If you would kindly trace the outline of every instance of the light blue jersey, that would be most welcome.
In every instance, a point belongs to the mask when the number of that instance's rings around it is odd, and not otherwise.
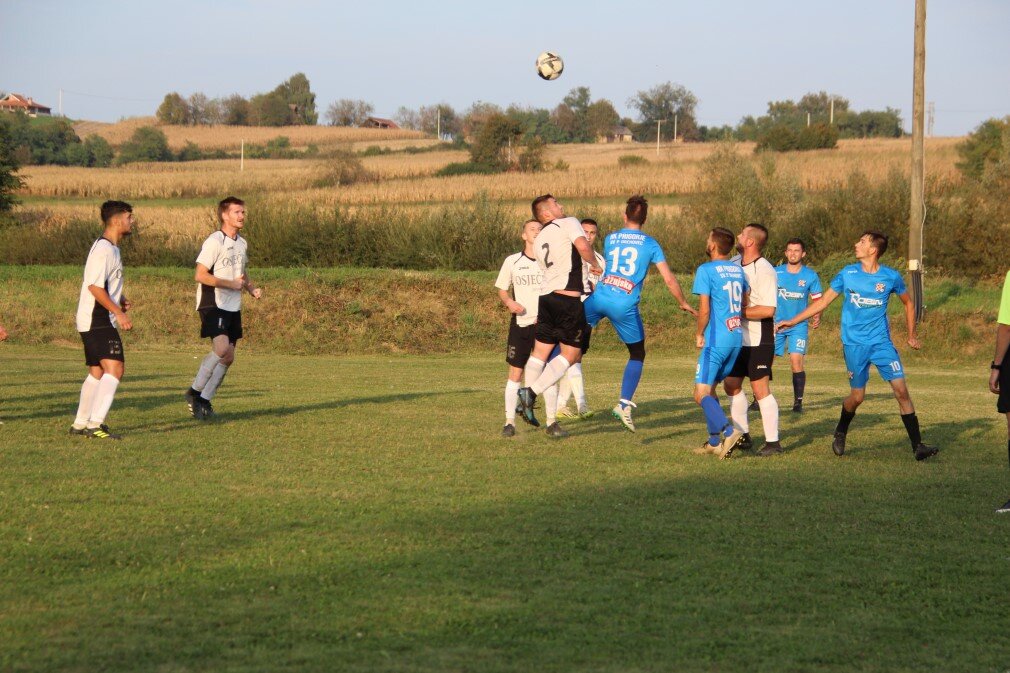
[[[797,273],[791,273],[788,269],[788,263],[776,267],[778,300],[774,319],[776,323],[793,318],[806,309],[809,302],[819,299],[822,294],[821,284],[817,273],[805,265],[801,266]],[[801,325],[806,326],[806,320]]]
[[[741,314],[743,294],[750,290],[742,267],[727,260],[715,260],[701,265],[696,272],[692,292],[696,295],[709,297],[710,315],[705,334],[705,347],[738,347],[742,346]]]
[[[830,288],[838,293],[843,300],[841,320],[841,338],[843,345],[866,346],[892,343],[887,313],[887,307],[890,294],[902,295],[907,291],[903,278],[895,269],[881,265],[876,273],[866,273],[859,262],[842,269],[831,282]]]
[[[626,304],[639,302],[642,286],[650,264],[657,264],[665,261],[665,257],[661,248],[657,241],[640,230],[625,228],[607,235],[604,244],[605,272],[594,293],[602,293],[601,301]]]

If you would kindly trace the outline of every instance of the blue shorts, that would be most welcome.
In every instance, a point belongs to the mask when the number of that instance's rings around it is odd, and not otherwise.
[[[775,338],[775,356],[783,356],[788,348],[789,353],[805,355],[807,353],[808,337],[808,330],[805,323],[801,329],[799,326],[787,331],[776,333]]]
[[[726,378],[732,369],[741,351],[740,347],[706,347],[701,349],[696,369],[695,383],[713,386]]]
[[[638,303],[617,303],[604,300],[602,294],[592,293],[584,303],[587,322],[594,328],[603,317],[609,318],[623,344],[629,344],[641,342],[645,340],[644,326],[640,315]]]
[[[874,365],[883,380],[888,381],[904,378],[904,371],[898,352],[890,342],[867,346],[843,345],[843,352],[851,388],[865,388],[868,382],[870,364]]]

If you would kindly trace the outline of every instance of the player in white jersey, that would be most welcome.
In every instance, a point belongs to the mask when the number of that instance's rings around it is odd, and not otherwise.
[[[538,308],[538,318],[533,352],[526,366],[527,386],[519,390],[519,400],[524,420],[531,423],[535,420],[533,409],[537,395],[545,393],[545,411],[547,418],[547,434],[558,439],[567,434],[556,421],[557,390],[554,386],[570,366],[581,359],[583,334],[587,323],[581,297],[584,288],[580,258],[589,264],[591,273],[603,274],[578,219],[566,216],[563,208],[551,194],[536,197],[532,203],[532,216],[544,225],[534,244],[537,259],[544,272]],[[559,344],[561,353],[547,364],[552,349]]]
[[[510,437],[516,435],[515,418],[521,379],[534,343],[540,287],[543,273],[535,257],[533,244],[543,225],[538,220],[529,220],[523,224],[521,238],[524,243],[523,251],[509,256],[504,261],[495,284],[500,299],[511,315],[506,354],[509,371],[505,389],[505,423],[501,436]]]
[[[218,204],[218,218],[222,228],[206,238],[196,262],[197,308],[201,318],[201,337],[213,339],[211,351],[202,361],[190,389],[186,391],[185,397],[191,413],[195,418],[205,420],[214,414],[211,402],[234,359],[236,343],[242,336],[241,309],[242,291],[246,289],[256,300],[262,296],[262,290],[253,283],[247,274],[247,242],[239,233],[244,227],[246,212],[244,201],[230,195]]]
[[[100,213],[104,228],[103,235],[92,244],[85,266],[76,317],[76,326],[84,345],[85,359],[89,372],[82,386],[76,418],[69,433],[97,439],[121,439],[121,435],[111,431],[105,422],[124,372],[124,358],[123,345],[117,328],[132,329],[132,320],[125,314],[131,305],[123,294],[123,268],[118,243],[131,234],[134,222],[131,204],[120,201],[108,201],[102,204]]]
[[[767,228],[760,224],[753,223],[745,226],[737,238],[737,247],[742,256],[740,260],[750,291],[748,304],[742,310],[743,347],[729,375],[724,382],[724,388],[730,399],[731,416],[735,425],[743,434],[738,445],[742,448],[750,448],[747,395],[742,391],[743,377],[749,378],[760,409],[766,444],[759,453],[762,457],[782,453],[778,428],[779,408],[770,390],[775,341],[774,316],[777,303],[777,275],[774,267],[761,254],[769,236]],[[731,446],[726,454],[727,458],[735,447]]]
[[[557,406],[557,418],[584,420],[591,417],[595,414],[589,407],[585,391],[582,361],[571,365],[560,381]],[[582,261],[583,279],[584,287],[582,297],[583,302],[593,291],[602,276],[591,273],[589,263]],[[590,246],[594,246],[598,233],[598,223],[593,219],[587,218],[580,221]],[[583,358],[588,351],[591,339],[592,327],[587,324],[582,345]],[[602,255],[594,250],[597,265],[602,269],[606,267],[606,261]],[[576,403],[576,412],[567,407],[569,399],[574,396]]]

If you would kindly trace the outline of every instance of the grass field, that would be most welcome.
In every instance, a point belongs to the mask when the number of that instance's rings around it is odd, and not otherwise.
[[[513,441],[498,438],[504,366],[492,355],[308,357],[242,352],[215,402],[221,418],[201,425],[187,417],[181,397],[203,348],[184,353],[129,349],[126,377],[108,422],[128,437],[106,444],[67,437],[83,370],[78,349],[0,344],[7,370],[0,416],[0,671],[568,671],[1005,671],[1009,669],[1010,521],[992,512],[1009,495],[1004,432],[985,387],[985,368],[909,363],[910,385],[927,439],[943,447],[936,460],[913,461],[893,401],[876,378],[849,435],[850,455],[837,459],[827,447],[846,382],[837,358],[826,350],[810,362],[806,414],[782,416],[784,455],[766,460],[746,455],[723,463],[690,453],[705,434],[701,416],[688,396],[694,363],[689,354],[651,356],[638,397],[638,434],[626,434],[606,415],[570,427],[573,437],[556,443],[524,427]],[[585,364],[590,401],[598,411],[612,406],[623,357],[591,353]],[[779,397],[786,400],[788,374],[780,371]]]

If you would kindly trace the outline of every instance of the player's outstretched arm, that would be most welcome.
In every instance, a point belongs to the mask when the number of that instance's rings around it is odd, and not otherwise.
[[[602,270],[598,264],[594,251],[587,238],[582,236],[574,239],[573,243],[582,258],[590,267],[590,272],[596,275],[602,274]]]
[[[917,350],[921,348],[921,343],[916,334],[915,327],[915,309],[909,293],[907,292],[897,295],[904,305],[907,333],[907,342],[910,347]]]
[[[104,308],[115,315],[117,323],[122,329],[127,330],[132,329],[132,320],[127,316],[122,307],[114,302],[104,287],[89,284],[88,288],[91,293],[99,304]]]
[[[526,312],[524,307],[518,302],[513,299],[506,290],[499,289],[498,294],[500,299],[506,308],[513,314],[522,315]]]
[[[682,310],[690,313],[695,316],[698,316],[698,312],[688,303],[681,287],[676,277],[672,272],[667,263],[664,261],[656,263],[656,268],[660,273],[669,291],[678,302]]]
[[[699,308],[696,313],[697,318],[696,323],[696,348],[702,348],[705,346],[704,334],[710,319],[710,297],[707,295],[699,295]]]
[[[840,295],[831,288],[825,290],[821,298],[811,303],[798,315],[788,320],[782,321],[776,324],[776,331],[795,326],[795,325],[808,319],[814,315],[818,315],[823,312],[832,301]]]

